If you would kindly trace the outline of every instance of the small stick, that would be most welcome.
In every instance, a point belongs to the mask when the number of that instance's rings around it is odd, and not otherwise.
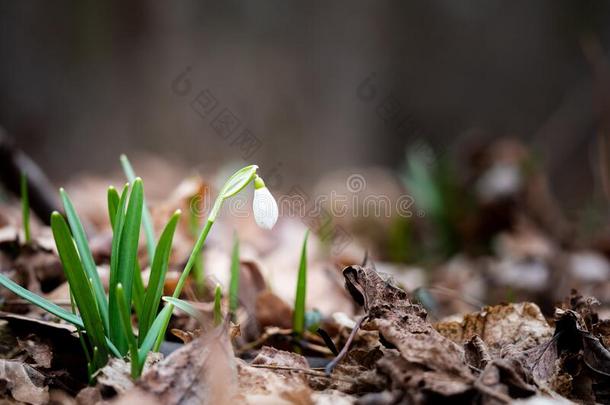
[[[25,153],[18,149],[13,141],[2,127],[0,127],[0,184],[4,185],[7,190],[11,192],[16,196],[20,197],[21,192],[20,188],[21,176],[24,172],[28,178],[28,189],[30,208],[39,218],[42,222],[48,225],[50,222],[50,216],[52,212],[59,209],[59,205],[54,187],[40,167],[29,157]]]
[[[249,366],[257,368],[262,368],[274,370],[286,371],[301,372],[301,373],[319,377],[329,378],[352,383],[358,382],[354,379],[346,377],[331,376],[322,371],[322,368],[312,368],[308,369],[300,368],[285,366],[269,365],[261,364],[248,364]]]
[[[330,376],[333,370],[340,361],[345,357],[349,350],[351,344],[362,324],[367,318],[368,320],[368,315],[364,315],[356,324],[352,330],[345,345],[339,353],[325,368],[326,375]]]
[[[318,327],[317,332],[319,336],[321,336],[327,346],[331,351],[334,356],[337,356],[339,353],[334,343],[328,334],[324,329]]]

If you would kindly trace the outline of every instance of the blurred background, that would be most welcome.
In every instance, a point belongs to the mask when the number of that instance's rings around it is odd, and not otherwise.
[[[44,222],[58,205],[56,187],[65,186],[88,225],[89,236],[108,247],[105,186],[124,182],[118,157],[125,152],[146,184],[146,194],[158,228],[178,206],[192,214],[192,200],[207,195],[236,167],[255,162],[276,197],[299,193],[308,197],[308,214],[300,220],[281,218],[273,232],[255,230],[251,218],[228,218],[206,253],[207,260],[228,260],[233,228],[270,271],[261,270],[285,300],[292,300],[295,263],[306,226],[320,242],[312,253],[321,277],[333,276],[333,287],[342,292],[340,270],[347,264],[359,263],[367,250],[383,271],[393,275],[409,290],[443,288],[436,298],[437,315],[460,312],[476,303],[523,299],[539,302],[546,314],[574,288],[596,296],[610,309],[610,58],[610,3],[601,1],[392,1],[225,2],[0,1],[0,181],[14,196],[0,192],[0,201],[14,208],[0,216],[0,223],[19,230],[19,174],[28,155],[41,171],[27,165],[33,212]],[[336,194],[347,198],[348,216],[333,216],[331,200],[317,206],[311,199]],[[185,258],[200,217],[184,225],[175,261]],[[368,195],[380,210],[382,214],[363,215]],[[330,295],[321,288],[309,298],[318,305]],[[226,263],[208,266],[226,274]],[[391,201],[391,213],[383,204],[380,196]],[[463,296],[479,300],[464,304]]]
[[[397,169],[404,163],[406,149],[422,142],[453,157],[472,145],[507,136],[516,138],[535,150],[550,175],[552,189],[568,212],[581,209],[583,200],[598,188],[595,159],[600,108],[595,105],[596,71],[610,39],[610,6],[604,1],[465,1],[438,0],[423,2],[375,1],[312,1],[289,4],[283,1],[170,2],[116,1],[0,2],[0,123],[21,148],[36,160],[56,185],[79,173],[106,173],[117,169],[116,159],[123,151],[134,159],[143,154],[159,156],[178,166],[213,168],[229,160],[256,162],[269,170],[280,168],[284,180],[281,189],[297,183],[307,188],[329,171],[356,166],[379,166]],[[592,44],[591,58],[586,58],[586,43]]]

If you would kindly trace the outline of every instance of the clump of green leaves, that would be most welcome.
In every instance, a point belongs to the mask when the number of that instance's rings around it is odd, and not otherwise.
[[[29,243],[31,239],[30,226],[30,208],[28,192],[28,185],[27,176],[24,172],[21,175],[20,187],[21,197],[22,219],[22,223],[25,241],[25,243]]]
[[[304,239],[302,247],[299,268],[297,283],[293,317],[293,331],[298,337],[302,337],[305,330],[305,305],[306,299],[307,277],[307,242],[309,234],[309,230],[307,230]]]
[[[20,286],[0,273],[0,284],[25,299],[77,327],[87,361],[90,380],[95,371],[104,366],[110,356],[121,357],[129,356],[131,363],[131,376],[136,379],[141,374],[146,357],[151,350],[158,351],[166,331],[174,306],[184,309],[179,297],[195,261],[201,250],[224,201],[238,193],[255,179],[257,166],[253,165],[242,168],[229,178],[220,192],[204,227],[201,231],[172,296],[163,298],[168,304],[158,313],[167,272],[173,237],[180,217],[180,211],[175,212],[168,221],[156,244],[150,216],[144,202],[144,194],[142,180],[136,177],[127,159],[123,155],[121,162],[130,181],[120,193],[112,187],[107,190],[108,212],[113,231],[110,268],[110,277],[108,297],[103,289],[82,223],[67,193],[61,188],[60,193],[67,218],[55,211],[51,217],[51,227],[66,277],[70,286],[72,302],[72,313]],[[148,287],[144,288],[141,277],[137,254],[141,225],[145,230],[149,258],[152,262]],[[138,319],[138,327],[134,330],[132,319],[132,307]]]
[[[418,259],[425,260],[431,257],[449,257],[460,250],[462,242],[457,225],[469,210],[470,197],[460,186],[455,170],[448,158],[437,159],[424,150],[411,150],[407,155],[403,178],[404,182],[412,196],[416,205],[423,213],[434,229],[434,238],[428,241],[423,241],[423,246],[414,247],[413,232],[408,221],[401,224],[402,228],[396,229],[392,236],[398,239],[391,243],[402,247],[407,252],[409,248],[413,255],[407,259]],[[424,252],[418,257],[414,257],[416,252]]]

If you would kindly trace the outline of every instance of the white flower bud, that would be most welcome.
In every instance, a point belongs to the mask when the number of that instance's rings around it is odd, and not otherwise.
[[[266,186],[256,188],[255,186],[253,204],[253,210],[255,221],[261,228],[270,229],[274,226],[278,218],[278,207],[274,198]]]

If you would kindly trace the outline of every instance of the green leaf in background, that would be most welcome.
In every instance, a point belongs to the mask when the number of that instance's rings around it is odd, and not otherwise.
[[[100,279],[89,245],[88,239],[78,215],[68,195],[62,187],[60,193],[61,198],[66,214],[71,231],[77,247],[80,260],[87,275],[87,279],[92,280],[92,287],[103,324],[105,331],[109,331],[109,326],[108,303],[103,286]]]
[[[29,243],[31,241],[30,224],[30,208],[28,190],[28,185],[27,176],[24,172],[21,175],[20,187],[21,195],[22,221],[23,231],[24,233],[25,243]]]
[[[181,214],[179,209],[171,217],[160,236],[151,268],[148,285],[145,295],[143,313],[142,317],[139,320],[140,343],[142,342],[154,320],[157,313],[163,292],[164,282],[167,273],[172,244],[174,234]]]
[[[419,259],[430,259],[439,255],[447,258],[457,253],[461,248],[463,241],[458,225],[468,218],[473,206],[473,199],[468,190],[462,188],[454,167],[447,155],[440,159],[435,158],[431,149],[419,148],[407,153],[406,166],[403,177],[406,186],[413,198],[414,203],[425,215],[426,220],[433,226],[434,234],[432,238],[419,249],[412,248],[418,252]],[[479,246],[483,251],[488,249],[484,246]]]
[[[233,317],[235,316],[239,303],[240,268],[239,240],[235,231],[231,259],[230,277],[229,296],[229,310]]]
[[[443,203],[439,188],[429,164],[422,152],[415,151],[408,154],[407,159],[407,170],[404,179],[408,189],[413,195],[413,197],[419,207],[420,207],[429,215],[436,217],[441,216],[443,211]]]
[[[108,351],[102,320],[100,315],[91,284],[83,267],[67,224],[62,216],[55,211],[51,216],[51,228],[63,267],[67,279],[77,307],[81,315],[85,329],[93,347],[97,347],[99,355],[97,357],[93,356],[93,362],[97,368],[103,367],[107,361]]]
[[[307,242],[309,234],[309,230],[307,230],[305,236],[302,248],[299,267],[295,300],[293,318],[293,330],[298,336],[302,336],[305,330],[305,306],[306,298],[307,276]]]
[[[221,286],[218,284],[216,284],[214,298],[214,325],[217,326],[221,324],[223,318],[221,305],[222,293]]]

